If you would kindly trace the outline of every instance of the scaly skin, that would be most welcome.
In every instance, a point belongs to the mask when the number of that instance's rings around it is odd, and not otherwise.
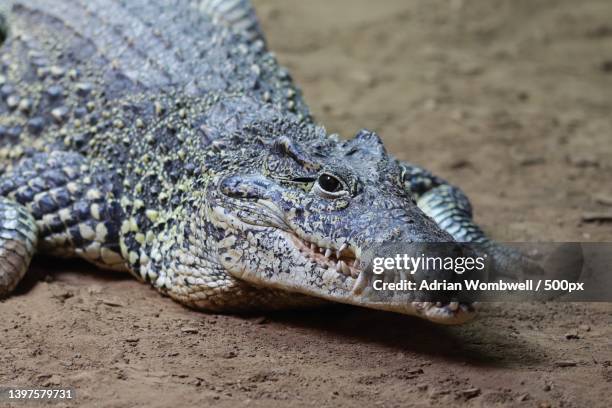
[[[0,52],[0,197],[0,209],[19,211],[20,226],[0,218],[1,243],[25,245],[23,236],[38,238],[37,251],[62,256],[79,256],[103,268],[128,271],[187,306],[216,311],[240,311],[314,305],[330,300],[416,315],[444,323],[461,323],[474,312],[470,305],[418,303],[409,297],[376,303],[361,294],[364,282],[362,251],[385,242],[450,242],[454,239],[489,242],[471,220],[470,204],[460,191],[422,169],[390,157],[377,134],[364,130],[348,141],[341,141],[314,123],[300,93],[285,70],[266,49],[255,21],[247,21],[248,33],[236,29],[221,15],[210,15],[194,2],[95,0],[15,0],[5,17],[9,32]],[[22,250],[17,273],[2,267],[0,274],[4,281],[0,295],[9,294],[23,274],[32,254]],[[17,228],[19,237],[1,235]]]

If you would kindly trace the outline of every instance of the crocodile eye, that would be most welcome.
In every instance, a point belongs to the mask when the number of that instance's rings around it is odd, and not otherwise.
[[[342,183],[335,177],[329,174],[323,173],[318,177],[317,182],[319,186],[324,192],[331,193],[336,193],[342,190]]]

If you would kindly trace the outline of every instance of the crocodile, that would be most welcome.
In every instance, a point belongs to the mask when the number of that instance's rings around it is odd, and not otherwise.
[[[348,140],[329,133],[315,121],[288,71],[282,67],[269,49],[251,3],[244,0],[13,0],[0,7],[0,297],[8,297],[25,274],[35,253],[84,259],[103,269],[126,271],[187,307],[223,313],[307,307],[337,302],[413,315],[444,324],[463,323],[475,315],[474,304],[454,301],[426,302],[401,297],[378,302],[363,294],[366,249],[389,242],[477,242],[487,245],[502,264],[510,252],[487,237],[472,219],[472,208],[464,192],[419,166],[392,157],[377,133],[364,129]]]

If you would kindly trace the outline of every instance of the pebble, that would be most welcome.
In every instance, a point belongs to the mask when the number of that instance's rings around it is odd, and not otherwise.
[[[198,333],[198,329],[193,327],[183,327],[182,329],[181,327],[181,332],[188,334],[196,334]]]
[[[529,395],[530,394],[526,393],[518,396],[516,400],[518,401],[516,402],[521,402],[525,401],[529,399]]]
[[[466,389],[459,392],[460,395],[468,399],[474,398],[475,397],[479,395],[481,391],[479,388],[468,388],[470,389]]]
[[[584,222],[597,222],[612,221],[612,212],[584,212],[581,216],[581,220]]]
[[[574,361],[568,360],[559,360],[561,361],[557,361],[553,364],[557,367],[574,367],[578,364]]]
[[[599,204],[608,206],[612,206],[612,196],[610,195],[605,195],[601,194],[599,195],[595,195],[594,198],[595,202]]]
[[[451,391],[447,389],[432,389],[429,395],[432,398],[437,398],[442,396],[447,395],[451,393]],[[460,395],[463,393],[459,392],[457,393]]]
[[[52,297],[61,301],[62,302],[63,302],[68,299],[73,297],[74,295],[75,294],[68,290],[64,290],[56,294],[52,295]]]
[[[119,301],[110,299],[102,299],[101,302],[106,305],[113,307],[121,307],[125,306]]]
[[[579,339],[578,331],[576,330],[571,330],[565,334],[565,338],[569,340],[575,339]]]

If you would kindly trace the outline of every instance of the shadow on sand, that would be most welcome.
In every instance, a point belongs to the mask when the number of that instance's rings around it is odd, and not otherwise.
[[[270,326],[279,330],[303,329],[319,337],[340,337],[350,341],[381,346],[392,352],[401,352],[424,355],[434,359],[443,359],[472,366],[489,367],[518,366],[540,366],[547,360],[545,351],[534,343],[527,343],[524,338],[510,335],[507,330],[500,330],[508,322],[499,322],[500,318],[484,313],[471,322],[460,326],[443,326],[414,317],[344,305],[331,305],[317,308],[268,313],[264,316]],[[119,280],[134,280],[130,273],[101,271],[83,261],[41,257],[37,258],[13,295],[19,296],[27,294],[39,281],[72,280],[76,277],[104,284]],[[185,313],[206,313],[193,310],[185,308]],[[253,314],[242,317],[249,319],[262,314]],[[146,286],[142,285],[142,290],[151,290]],[[491,319],[498,320],[491,325]]]

